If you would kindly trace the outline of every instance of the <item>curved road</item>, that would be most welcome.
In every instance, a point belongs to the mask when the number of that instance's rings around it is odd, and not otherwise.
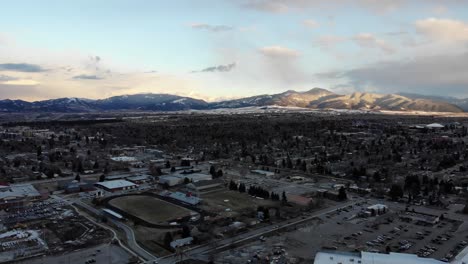
[[[111,218],[107,218],[109,222],[110,222],[116,226],[124,231],[125,233],[128,245],[132,250],[132,251],[136,253],[142,258],[146,260],[149,260],[156,259],[156,256],[153,255],[138,245],[133,231],[130,227],[119,221]],[[74,203],[78,204],[83,207],[97,215],[101,215],[102,213],[101,211],[80,201],[74,201]]]
[[[112,218],[108,218],[108,221],[124,231],[125,233],[128,246],[131,250],[132,254],[137,255],[141,258],[145,260],[153,260],[158,258],[153,255],[138,245],[137,241],[136,241],[134,233],[132,229],[123,223]],[[72,204],[76,204],[82,207],[96,215],[102,215],[101,211],[97,209],[82,202],[78,199],[70,201],[57,196],[52,196],[55,198],[63,201],[75,208],[77,208]],[[90,220],[94,223],[111,230],[114,234],[116,238],[118,236],[113,229],[107,226],[105,226],[87,217]],[[121,245],[123,248],[129,250],[129,249],[122,244]],[[120,245],[120,240],[118,240],[118,241]],[[76,211],[80,212],[79,210]],[[85,215],[82,216],[86,217]]]

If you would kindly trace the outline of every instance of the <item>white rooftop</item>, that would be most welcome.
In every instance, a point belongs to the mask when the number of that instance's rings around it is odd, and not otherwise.
[[[130,162],[137,161],[137,158],[128,156],[121,156],[117,157],[112,157],[111,160],[121,162]]]
[[[441,124],[437,123],[434,123],[426,125],[427,128],[443,128],[445,127]]]
[[[12,185],[8,187],[2,188],[0,192],[0,199],[12,199],[24,197],[31,197],[40,196],[40,193],[36,190],[34,186],[30,184],[19,184],[15,185]]]
[[[113,181],[108,181],[100,182],[96,183],[96,184],[108,189],[115,189],[129,187],[136,186],[136,184],[126,180],[111,180]]]
[[[376,210],[380,210],[387,209],[387,206],[383,204],[376,204],[372,205],[368,207],[367,208],[367,209],[372,210],[372,209]]]
[[[386,254],[365,252],[358,253],[336,252],[318,252],[315,257],[314,264],[381,264],[393,264],[397,263],[406,264],[440,264],[445,263],[438,260],[427,258],[421,258],[416,255],[411,254],[393,253]]]

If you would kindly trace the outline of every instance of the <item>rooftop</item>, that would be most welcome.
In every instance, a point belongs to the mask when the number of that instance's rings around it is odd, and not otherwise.
[[[445,263],[434,259],[426,258],[421,258],[416,255],[411,254],[395,253],[391,253],[387,254],[364,252],[358,253],[336,252],[318,252],[315,257],[314,264],[380,264],[393,264],[397,263],[412,264],[440,264]]]
[[[18,184],[16,185],[12,185],[8,188],[2,188],[0,192],[0,199],[12,199],[24,197],[34,197],[42,195],[37,191],[33,185],[29,184]]]
[[[99,182],[95,184],[98,185],[108,189],[116,189],[120,188],[136,186],[136,184],[126,180],[111,180],[113,181],[109,181]]]

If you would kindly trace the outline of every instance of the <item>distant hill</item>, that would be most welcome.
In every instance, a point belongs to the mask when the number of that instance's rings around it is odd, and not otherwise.
[[[431,100],[436,101],[449,103],[455,105],[459,107],[464,111],[468,111],[468,98],[462,99],[451,97],[437,96],[423,95],[408,93],[399,93],[400,95],[408,97],[413,99],[418,98]]]
[[[296,107],[316,109],[350,109],[408,111],[447,112],[461,112],[468,109],[468,100],[462,100],[454,98],[425,97],[412,94],[393,94],[355,93],[343,96],[321,88],[314,88],[308,91],[300,92],[290,90],[282,93],[269,95],[262,95],[232,100],[209,103],[203,100],[168,94],[154,94],[150,93],[118,96],[97,100],[78,98],[63,98],[32,102],[28,102],[20,100],[0,100],[0,112],[72,112],[76,113],[85,112],[114,111],[171,111],[194,110],[203,110],[225,108],[233,108],[273,106]]]
[[[283,93],[270,95],[263,95],[215,103],[210,106],[214,108],[235,108],[251,106],[262,106],[273,105],[302,107],[316,109],[356,109],[379,110],[406,111],[448,112],[464,112],[461,108],[455,105],[449,103],[421,98],[409,98],[401,95],[391,94],[357,93],[359,92],[348,95],[340,95],[321,88],[315,88],[305,92],[288,91]]]

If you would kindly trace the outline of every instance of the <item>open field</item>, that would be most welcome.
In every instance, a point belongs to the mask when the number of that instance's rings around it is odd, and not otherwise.
[[[138,217],[150,223],[158,224],[165,223],[183,217],[189,216],[191,211],[165,201],[163,201],[154,197],[143,195],[136,195],[134,196],[124,196],[113,199],[109,203],[113,206],[125,211],[128,213]]]
[[[221,212],[226,210],[231,211],[237,212],[248,209],[252,209],[256,210],[258,206],[275,206],[279,203],[268,200],[258,199],[250,196],[246,193],[240,193],[236,191],[232,191],[222,190],[224,191],[212,192],[207,194],[203,194],[201,197],[203,200],[203,204],[202,208],[210,211]]]

